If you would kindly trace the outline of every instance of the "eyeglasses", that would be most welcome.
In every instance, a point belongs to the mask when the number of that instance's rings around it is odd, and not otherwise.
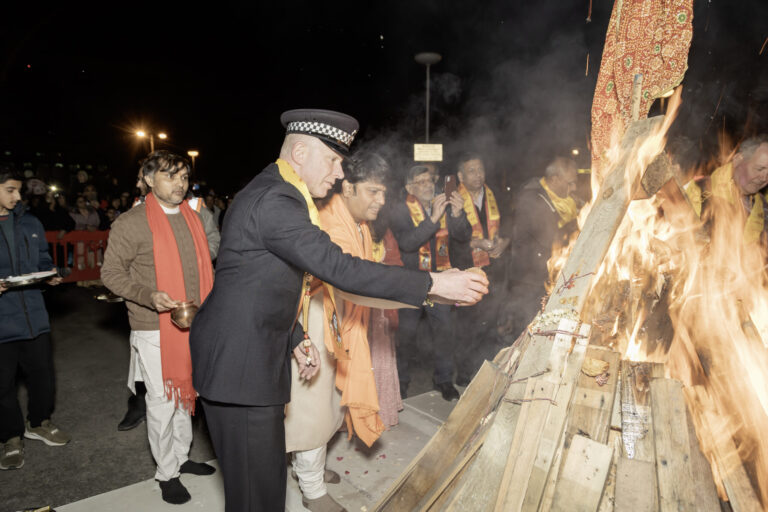
[[[411,184],[421,187],[427,186],[428,185],[432,185],[436,184],[439,178],[438,176],[432,176],[432,177],[416,180],[411,182]]]

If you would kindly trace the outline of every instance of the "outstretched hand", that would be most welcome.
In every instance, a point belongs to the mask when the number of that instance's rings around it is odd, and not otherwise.
[[[306,354],[303,346],[300,344],[293,350],[293,354],[297,361],[299,369],[299,378],[305,380],[310,380],[318,373],[320,366],[320,355],[314,344],[311,344],[309,348],[309,354]]]
[[[489,283],[486,276],[482,271],[478,272],[470,271],[461,271],[457,269],[451,269],[446,271],[437,273],[431,273],[433,281],[433,285],[428,294],[431,299],[439,303],[452,304],[459,306],[468,306],[473,305],[480,301],[484,295],[488,293],[488,287]]]

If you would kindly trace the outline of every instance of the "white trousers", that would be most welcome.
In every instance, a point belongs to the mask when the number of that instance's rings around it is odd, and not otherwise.
[[[136,355],[135,371],[137,376],[141,376],[147,389],[146,398],[146,420],[148,436],[151,451],[157,465],[155,480],[166,481],[179,476],[179,467],[187,461],[192,439],[192,428],[190,415],[186,410],[176,408],[174,400],[166,398],[163,387],[159,331],[132,331],[130,336],[132,350]]]
[[[303,495],[307,499],[316,499],[328,493],[324,479],[326,456],[326,444],[315,449],[304,451],[297,451],[293,452],[293,457],[292,466],[298,477],[299,485]]]

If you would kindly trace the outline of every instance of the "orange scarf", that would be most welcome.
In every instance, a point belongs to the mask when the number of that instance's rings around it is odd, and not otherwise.
[[[449,232],[446,226],[446,213],[440,218],[440,228],[435,235],[436,241],[436,271],[442,271],[451,269],[448,248]],[[421,204],[415,196],[408,194],[406,201],[414,225],[417,226],[425,220],[425,214]],[[419,248],[419,270],[431,272],[431,267],[432,255],[429,240]]]
[[[457,190],[464,200],[463,208],[467,216],[467,219],[472,228],[472,239],[481,239],[485,238],[483,227],[480,221],[479,214],[470,193],[463,184],[460,184]],[[487,238],[492,241],[497,237],[500,221],[500,216],[495,197],[488,186],[484,184],[484,197],[486,217]],[[490,265],[490,258],[487,251],[479,250],[473,250],[472,254],[474,266],[479,267]]]
[[[170,311],[159,313],[161,362],[165,393],[168,399],[174,399],[176,405],[194,414],[196,394],[192,382],[192,368],[189,344],[189,331],[180,329],[171,322]],[[147,218],[152,237],[157,289],[166,292],[173,300],[187,300],[181,258],[173,231],[165,213],[153,194],[149,193],[145,201]],[[213,286],[213,273],[207,239],[201,221],[185,201],[178,206],[191,233],[195,248],[199,279],[200,303],[204,301]]]
[[[343,347],[348,357],[336,360],[336,387],[342,392],[341,405],[346,407],[346,422],[350,439],[353,431],[367,446],[371,446],[385,429],[384,425],[378,413],[379,405],[367,336],[370,313],[369,308],[345,301],[340,331]],[[319,212],[321,224],[332,240],[336,244],[346,253],[372,262],[372,240],[369,228],[365,223],[358,225],[353,219],[340,195],[336,194]],[[329,351],[334,352],[333,338],[328,325],[328,313],[334,307],[326,292],[324,299],[326,326],[325,344]]]

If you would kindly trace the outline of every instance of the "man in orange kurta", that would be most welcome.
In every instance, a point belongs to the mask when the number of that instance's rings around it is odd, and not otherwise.
[[[336,361],[335,387],[341,394],[340,401],[349,435],[355,434],[370,447],[385,429],[378,412],[379,406],[368,340],[369,308],[332,296],[333,291],[325,286],[319,286],[312,302],[322,296],[324,309],[322,336],[326,348]],[[303,495],[303,505],[311,511],[343,510],[328,494],[324,481],[332,481],[335,476],[325,470],[326,445],[339,426],[337,403],[329,395],[337,392],[329,388],[330,380],[318,378],[315,382],[294,385],[286,416],[286,448],[294,453],[293,464]],[[327,203],[319,206],[320,226],[343,251],[353,256],[373,261],[372,249],[373,243],[367,222],[375,220],[385,201],[386,181],[388,170],[386,162],[376,154],[368,153],[354,158],[346,169],[340,192],[333,195]],[[307,330],[311,334],[318,332],[318,317],[310,305]],[[325,434],[308,438],[307,420],[312,422],[311,432]],[[328,411],[307,410],[320,407],[332,410]],[[334,317],[340,319],[340,323],[334,322]]]

